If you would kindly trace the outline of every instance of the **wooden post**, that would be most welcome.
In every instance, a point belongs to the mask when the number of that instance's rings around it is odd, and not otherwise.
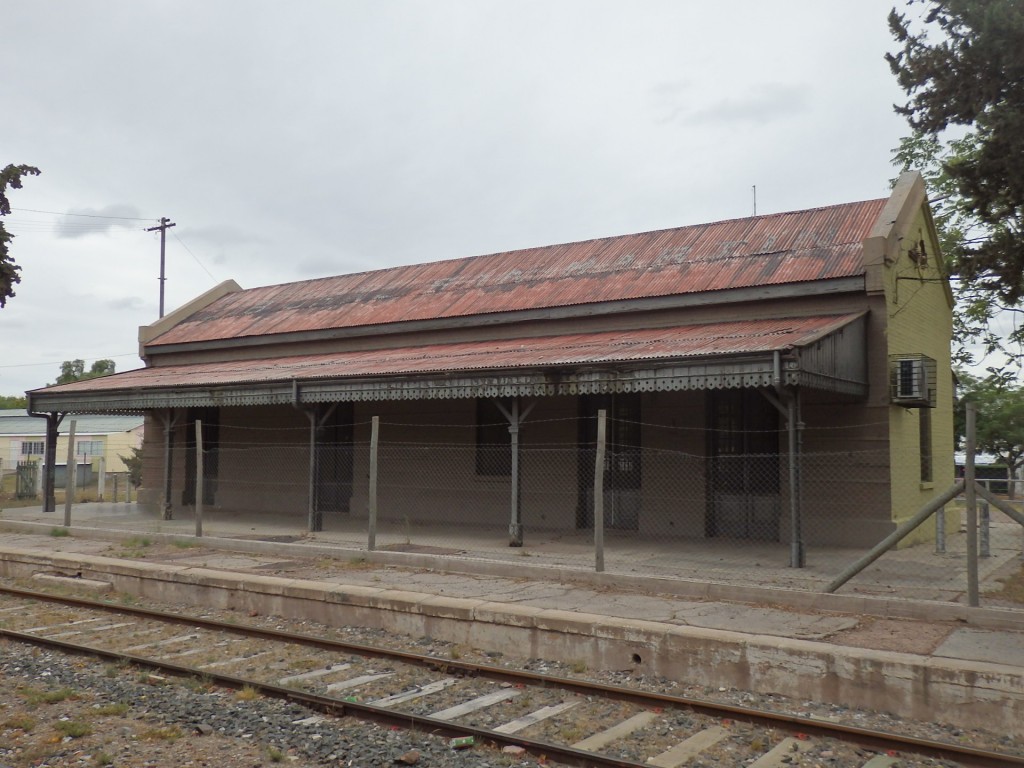
[[[119,498],[119,474],[115,473],[113,476],[113,495],[112,502],[116,504]]]
[[[198,418],[195,422],[196,452],[195,510],[195,537],[202,538],[204,491],[204,463],[202,429],[202,422]]]
[[[977,505],[975,482],[976,418],[976,405],[968,400],[966,404],[966,417],[964,493],[966,502],[966,516],[967,580],[968,606],[979,607],[978,560],[978,528]]]
[[[71,509],[74,499],[76,459],[75,452],[75,443],[76,419],[70,420],[66,472],[64,522],[64,527],[70,527],[71,523]]]
[[[369,466],[368,525],[368,551],[375,551],[375,545],[377,522],[377,494],[379,423],[379,416],[373,416],[371,423],[371,432]]]
[[[595,555],[595,571],[604,572],[604,476],[606,429],[606,409],[600,409],[598,413],[594,487],[594,533]]]

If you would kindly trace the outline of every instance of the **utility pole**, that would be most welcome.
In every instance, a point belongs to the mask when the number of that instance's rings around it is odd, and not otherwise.
[[[159,316],[161,319],[164,315],[164,298],[165,270],[165,249],[166,229],[177,225],[165,217],[161,217],[159,226],[146,229],[146,231],[160,231],[160,273],[159,280],[160,284],[159,301]]]

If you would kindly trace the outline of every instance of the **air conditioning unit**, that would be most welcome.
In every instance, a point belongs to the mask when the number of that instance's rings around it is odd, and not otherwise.
[[[934,360],[924,355],[917,354],[892,356],[891,361],[891,399],[893,403],[905,407],[935,407],[936,364]]]

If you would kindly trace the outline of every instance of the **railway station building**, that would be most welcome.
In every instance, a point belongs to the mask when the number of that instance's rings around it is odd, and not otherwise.
[[[375,420],[379,516],[418,524],[506,529],[514,546],[536,528],[576,531],[593,526],[598,415],[607,417],[607,451],[603,474],[606,527],[631,535],[857,545],[876,543],[953,481],[953,380],[950,364],[953,301],[921,177],[912,171],[901,176],[888,198],[247,289],[229,280],[140,331],[142,368],[101,378],[30,391],[29,410],[47,418],[49,444],[66,414],[144,414],[146,468],[139,500],[172,516],[196,503],[196,422],[201,423],[204,510],[259,511],[304,518],[312,531],[333,519],[366,517]]]

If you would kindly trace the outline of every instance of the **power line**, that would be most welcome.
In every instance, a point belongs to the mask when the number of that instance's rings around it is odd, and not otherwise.
[[[33,363],[0,364],[0,369],[34,367],[51,366],[60,365],[67,360]],[[113,355],[107,355],[98,357],[95,359],[108,359],[128,357],[138,357],[138,352],[124,353]],[[92,355],[88,357],[92,360]]]
[[[176,233],[172,233],[173,236],[186,251],[207,274],[211,279],[217,282],[217,279],[202,262],[187,246]]]
[[[12,211],[17,211],[39,213],[61,216],[67,216],[121,220],[142,221],[150,221],[155,220],[151,217],[136,217],[114,216],[108,216],[97,214],[90,214],[63,212],[48,211],[36,209],[11,208]]]

